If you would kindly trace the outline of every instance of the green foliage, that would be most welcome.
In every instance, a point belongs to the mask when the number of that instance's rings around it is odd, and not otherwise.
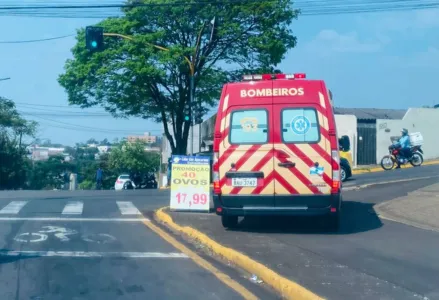
[[[33,167],[29,169],[28,176],[28,183],[27,188],[32,190],[51,189],[61,189],[64,184],[64,186],[69,184],[69,176],[71,172],[77,172],[77,167],[73,164],[64,161],[64,157],[60,155],[61,156],[55,156],[49,157],[48,161],[40,161],[34,162]]]
[[[85,190],[90,190],[95,188],[95,182],[94,182],[90,180],[84,180],[84,181],[80,183],[78,187],[80,188],[78,189]]]
[[[32,121],[28,121],[21,117],[17,110],[13,101],[0,97],[0,189],[18,189],[23,187],[26,181],[26,171],[29,166],[29,162],[25,156],[25,150],[22,144],[22,138],[26,136],[33,136],[36,130],[37,124]]]
[[[91,54],[85,47],[85,29],[79,29],[77,35],[77,44],[72,50],[74,58],[67,61],[65,65],[65,73],[59,76],[59,82],[67,91],[69,103],[79,105],[84,108],[99,105],[117,117],[137,116],[163,123],[165,134],[170,143],[174,154],[186,154],[189,124],[184,122],[183,108],[189,100],[189,93],[191,71],[187,60],[193,65],[194,74],[195,97],[206,112],[216,104],[223,83],[235,79],[243,72],[273,72],[276,65],[280,63],[287,51],[296,45],[296,39],[292,33],[291,24],[298,14],[289,0],[265,1],[241,1],[225,0],[220,3],[208,4],[201,0],[191,0],[191,5],[137,7],[124,9],[124,17],[107,19],[96,25],[104,27],[105,32],[122,34],[132,36],[132,41],[111,37],[105,37],[106,50]],[[153,0],[150,4],[173,3],[168,0]],[[214,29],[208,24],[215,17],[216,22]],[[152,45],[157,45],[167,49],[163,51]],[[139,0],[132,0],[127,3],[139,2]],[[231,72],[232,68],[240,70]]]
[[[119,146],[117,148],[113,148],[109,157],[109,164],[110,168],[120,173],[135,173],[154,172],[158,171],[159,166],[160,162],[160,157],[158,153],[154,152],[146,152],[144,144],[140,142],[134,143],[123,143]]]

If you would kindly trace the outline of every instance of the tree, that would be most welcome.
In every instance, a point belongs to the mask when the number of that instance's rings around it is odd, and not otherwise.
[[[32,121],[28,121],[21,117],[17,110],[13,101],[0,97],[0,189],[16,189],[24,187],[26,180],[26,170],[29,166],[29,162],[25,156],[25,148],[22,143],[23,137],[35,135],[37,124]]]
[[[103,52],[89,53],[85,46],[85,29],[79,29],[77,35],[77,44],[72,50],[74,58],[67,61],[64,74],[60,75],[58,81],[67,91],[69,103],[85,108],[97,105],[101,106],[116,117],[124,117],[135,116],[163,123],[165,134],[170,143],[174,154],[185,154],[190,126],[189,122],[184,121],[184,108],[189,99],[190,78],[191,72],[187,59],[193,66],[195,97],[205,112],[215,105],[223,83],[235,79],[244,72],[275,72],[274,68],[283,58],[286,52],[296,45],[296,39],[292,33],[291,24],[298,14],[289,0],[265,1],[243,1],[225,0],[218,3],[210,3],[200,0],[191,0],[187,5],[177,4],[164,0],[143,1],[131,0],[127,4],[150,3],[145,6],[133,6],[123,9],[124,17],[106,19],[97,25],[104,27],[104,31],[133,36],[131,41],[106,37],[106,48]],[[213,28],[208,25],[213,18],[215,20]],[[230,67],[240,69],[231,72]],[[154,45],[166,48],[161,50]]]
[[[141,142],[137,142],[135,143],[123,143],[117,147],[113,149],[109,156],[109,166],[113,169],[120,173],[126,172],[129,173],[139,173],[154,172],[158,171],[159,166],[160,162],[160,158],[159,153],[153,152],[146,152],[144,144]]]
[[[90,144],[98,144],[100,143],[96,140],[97,139],[91,138],[85,143]]]

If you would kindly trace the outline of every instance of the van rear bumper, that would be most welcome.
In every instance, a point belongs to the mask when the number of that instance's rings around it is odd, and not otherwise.
[[[278,215],[287,216],[317,216],[333,214],[338,212],[341,207],[342,197],[340,192],[339,194],[325,195],[299,196],[288,196],[289,202],[295,205],[286,205],[286,201],[281,201],[281,205],[277,206],[274,205],[270,206],[263,205],[254,206],[250,205],[229,207],[231,206],[224,206],[223,203],[236,203],[240,196],[232,195],[234,196],[214,195],[213,199],[215,211],[217,215],[238,216],[274,216]],[[333,208],[337,209],[334,212]]]

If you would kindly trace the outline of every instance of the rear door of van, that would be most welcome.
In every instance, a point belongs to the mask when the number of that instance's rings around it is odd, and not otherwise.
[[[248,208],[255,207],[274,207],[274,180],[273,168],[272,97],[261,96],[251,93],[252,97],[243,97],[242,90],[271,89],[272,85],[271,81],[260,82],[245,83],[229,87],[225,97],[230,106],[224,107],[224,119],[221,124],[223,135],[223,139],[220,145],[219,158],[219,166],[220,178],[225,178],[225,182],[221,185],[223,205],[227,207],[244,207]]]
[[[275,154],[274,163],[274,168],[277,174],[275,184],[275,207],[294,207],[298,209],[317,208],[328,206],[328,202],[321,197],[312,197],[320,195],[330,195],[332,182],[331,146],[329,141],[327,111],[324,96],[318,89],[319,85],[313,84],[306,81],[294,81],[289,84],[298,84],[306,90],[303,96],[290,96],[274,97],[273,112],[274,150]],[[274,81],[274,88],[283,88],[286,81]]]

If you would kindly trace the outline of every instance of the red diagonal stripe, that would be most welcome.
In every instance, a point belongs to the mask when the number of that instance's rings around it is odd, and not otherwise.
[[[259,186],[254,189],[251,194],[260,194],[266,186],[270,184],[273,181],[274,177],[274,172],[271,172],[268,176],[264,178],[264,184],[263,186]]]
[[[305,185],[315,194],[321,194],[320,190],[317,187],[313,186],[312,182],[304,175],[297,169],[293,167],[294,168],[288,168],[288,170],[294,174],[297,178],[299,180]],[[287,162],[288,161],[286,158],[279,156],[276,157],[283,163]],[[311,163],[309,166],[313,166],[314,164],[310,159],[306,157]],[[289,148],[294,145],[288,145]],[[292,148],[291,151],[293,151],[294,152]],[[297,150],[299,150],[301,152],[298,148]],[[306,162],[305,162],[306,164],[308,163]]]
[[[241,156],[235,164],[235,167],[237,171],[243,166],[254,153],[260,149],[261,145],[253,145]],[[237,194],[243,188],[241,187],[234,187],[230,193],[231,194]]]
[[[314,166],[315,163],[307,156],[295,145],[289,144],[288,147],[293,153],[301,159],[310,167]],[[325,173],[324,172],[323,177],[324,180],[327,184],[332,185],[332,179]]]
[[[250,170],[254,172],[259,171],[260,171],[271,158],[272,160],[273,151],[272,149],[258,161],[258,163]],[[242,188],[243,187],[236,187],[232,189],[231,194],[238,194]],[[264,185],[265,187],[268,183],[267,184],[265,177],[264,179]],[[258,149],[260,148],[259,146]]]
[[[275,178],[276,179],[277,183],[281,184],[290,194],[298,194],[298,192],[292,185],[288,183],[286,179],[279,174],[277,172]]]
[[[320,126],[320,131],[321,135],[323,135],[328,141],[329,139],[329,135],[328,130],[327,130],[322,126]]]
[[[222,133],[221,131],[221,138],[220,143],[224,143],[224,141],[228,138],[229,132],[229,127],[226,127]]]
[[[218,162],[219,167],[227,160],[238,147],[237,145],[232,145],[219,157]]]
[[[320,145],[316,144],[310,144],[311,148],[313,148],[318,154],[319,155],[323,157],[328,163],[329,164],[331,165],[332,159],[331,157]]]

